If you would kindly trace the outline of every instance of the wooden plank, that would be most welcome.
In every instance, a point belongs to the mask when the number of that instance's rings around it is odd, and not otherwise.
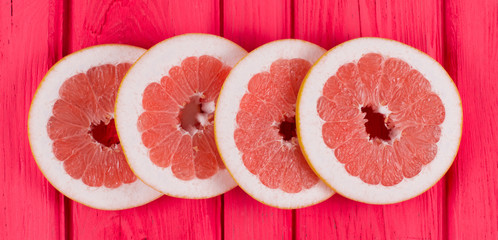
[[[394,39],[408,44],[422,50],[441,62],[443,58],[442,39],[442,5],[440,0],[427,0],[421,1],[415,0],[405,1],[383,0],[370,1],[362,0],[358,1],[348,0],[331,2],[327,1],[314,2],[303,0],[297,0],[295,12],[295,30],[296,38],[300,38],[314,42],[328,48],[349,39],[361,36],[374,36]],[[305,209],[296,211],[297,239],[324,239],[332,236],[336,239],[443,239],[445,231],[445,184],[444,179],[427,192],[411,200],[399,204],[379,206],[357,203],[336,195],[324,203]]]
[[[263,44],[278,39],[287,38],[291,38],[291,5],[289,1],[281,0],[224,0],[223,5],[223,21],[224,37],[230,39],[250,51]],[[292,211],[288,210],[282,210],[266,206],[253,199],[239,188],[224,195],[224,225],[225,239],[292,239]]]
[[[298,0],[294,0],[295,4],[294,15],[295,38],[310,41],[323,47],[328,49],[347,40],[360,37],[360,18],[359,5],[358,1],[348,0],[342,0],[328,1],[324,0],[318,1]]]
[[[71,26],[68,45],[69,52],[75,51],[81,48],[102,43],[126,43],[147,48],[160,41],[172,36],[189,32],[201,32],[219,34],[219,2],[214,0],[178,1],[132,1],[90,0],[88,1],[73,1],[71,8]],[[163,197],[152,203],[138,208],[122,211],[104,211],[94,210],[74,202],[71,203],[72,217],[71,236],[77,239],[179,239],[221,239],[221,233],[221,202],[220,197],[204,200],[187,200],[168,197]]]
[[[292,210],[284,210],[271,207],[257,202],[238,187],[224,195],[224,238],[228,240],[233,239],[241,240],[264,239],[291,239],[293,233]]]
[[[95,210],[74,202],[72,202],[72,223],[71,236],[75,239],[221,239],[220,217],[221,209],[221,201],[217,198],[206,200],[187,200],[168,197],[164,196],[158,200],[143,206],[132,209],[120,211],[105,211]]]
[[[64,228],[64,217],[63,198],[48,182],[40,172],[31,154],[27,134],[27,117],[31,100],[37,86],[51,65],[61,57],[61,35],[62,1],[56,0],[26,1],[21,0],[17,1],[3,0],[0,3],[0,125],[2,129],[0,136],[0,157],[2,164],[0,171],[0,236],[5,239],[63,239],[65,235]]]
[[[446,1],[445,32],[447,46],[445,58],[446,66],[452,78],[456,81],[461,96],[464,115],[463,130],[459,154],[449,174],[448,195],[448,239],[497,239],[498,235],[498,150],[498,134],[496,130],[498,115],[498,98],[495,94],[498,90],[497,78],[498,74],[498,0],[489,0],[476,2],[468,0]]]
[[[275,40],[291,37],[291,5],[290,1],[282,0],[253,0],[224,0],[223,5],[223,24],[224,36],[240,45],[249,51],[265,43]]]
[[[73,1],[71,8],[71,24],[69,48],[71,52],[91,45],[107,43],[124,43],[147,48],[165,39],[179,34],[195,32],[219,34],[220,30],[220,23],[219,0],[170,1],[152,0],[128,1],[117,1],[107,0],[103,1],[93,0],[87,1]]]

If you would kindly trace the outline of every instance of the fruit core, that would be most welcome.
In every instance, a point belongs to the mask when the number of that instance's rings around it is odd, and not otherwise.
[[[205,103],[201,102],[202,98],[197,94],[190,97],[189,101],[181,109],[178,118],[179,119],[181,128],[186,131],[191,135],[194,135],[201,127],[206,125],[208,121],[209,114],[213,112],[210,108],[210,103]]]
[[[280,123],[279,128],[279,133],[283,138],[283,140],[288,141],[292,139],[297,137],[296,129],[295,116],[291,117],[287,117]]]
[[[115,126],[114,119],[111,119],[106,125],[106,123],[102,121],[98,124],[91,123],[93,124],[90,127],[90,131],[89,131],[92,137],[98,142],[107,147],[110,147],[115,144],[119,144],[121,142],[120,141],[117,134]]]
[[[366,113],[364,119],[366,119],[365,125],[366,131],[369,136],[370,140],[378,139],[388,143],[391,139],[391,132],[392,128],[388,127],[386,124],[386,120],[384,114],[377,112],[370,106],[366,106],[361,108],[362,113]]]

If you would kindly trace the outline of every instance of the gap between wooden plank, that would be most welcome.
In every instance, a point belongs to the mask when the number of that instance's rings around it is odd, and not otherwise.
[[[294,39],[295,37],[295,1],[297,0],[290,0],[290,38]]]
[[[224,200],[225,194],[222,194],[220,197],[220,229],[221,232],[220,235],[221,240],[225,240],[225,212],[224,210],[225,206],[225,202]],[[220,22],[219,27],[219,36],[223,37],[224,35],[224,0],[219,0],[219,7],[218,5],[219,13],[219,20]]]
[[[224,240],[225,238],[225,224],[224,207],[224,195],[223,193],[220,197],[220,202],[221,200],[220,206],[221,204],[220,211],[220,226],[221,230],[220,236],[221,240]]]
[[[71,6],[72,4],[71,0],[63,0],[62,5],[63,3],[63,9],[62,16],[63,14],[62,31],[62,53],[63,57],[69,54],[70,54],[70,44],[72,40],[71,31],[71,17],[72,19]]]
[[[65,30],[66,16],[65,18],[66,10],[66,0],[56,0],[52,2],[54,4],[55,12],[53,18],[54,36],[58,44],[53,49],[53,53],[55,57],[54,61],[52,65],[61,59],[66,55],[64,47],[65,47]],[[69,232],[67,227],[68,221],[68,216],[71,217],[70,212],[66,206],[68,199],[65,195],[56,190],[58,204],[60,213],[59,220],[59,224],[60,232],[59,239],[69,239],[68,236]],[[50,68],[51,66],[47,66]]]
[[[297,220],[296,209],[293,209],[292,212],[292,240],[296,240],[297,238]]]
[[[220,22],[219,31],[219,35],[222,37],[224,37],[224,0],[219,0],[219,16]]]
[[[70,55],[69,48],[71,40],[71,30],[70,32],[71,24],[71,0],[62,0],[62,22],[60,25],[62,29],[61,42],[62,46],[60,47],[62,56],[60,58],[67,56],[69,53]],[[65,196],[63,200],[64,216],[64,236],[65,240],[73,239],[72,228],[72,200]]]
[[[291,39],[295,39],[295,1],[297,0],[290,0],[290,37]],[[292,213],[292,240],[296,240],[297,238],[297,222],[296,220],[297,216],[296,211],[297,210],[293,209],[291,215]]]
[[[443,43],[442,50],[442,64],[447,72],[449,72],[449,55],[447,40],[447,28],[446,24],[447,20],[446,15],[446,0],[442,0],[441,14],[442,14],[442,43]],[[446,178],[445,184],[443,214],[442,225],[443,223],[442,230],[444,232],[443,236],[443,240],[448,240],[449,229],[448,224],[449,219],[448,218],[448,207],[449,203],[448,190],[450,187],[452,177],[451,176],[451,172],[449,169],[444,178]],[[454,80],[456,85],[456,81],[454,78]]]
[[[290,38],[295,39],[295,10],[296,12],[295,5],[296,5],[295,2],[297,0],[290,0]],[[292,212],[292,240],[296,240],[297,238],[297,222],[296,217],[297,219],[297,214],[295,209],[293,209]]]
[[[64,238],[67,240],[73,239],[72,236],[72,230],[71,226],[72,222],[72,215],[71,204],[72,200],[65,196],[64,197],[63,203],[64,211],[64,233]]]

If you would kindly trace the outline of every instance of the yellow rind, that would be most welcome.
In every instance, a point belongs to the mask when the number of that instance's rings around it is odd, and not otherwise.
[[[233,176],[234,176],[228,168],[226,168],[229,173],[240,188],[247,194],[257,201],[268,206],[269,206],[281,209],[287,209],[289,210],[294,209],[298,209],[308,207],[326,201],[328,198],[312,203],[308,205],[302,205],[295,208],[289,208],[278,206],[271,204],[265,202],[258,199],[252,195],[245,189],[239,184]],[[220,150],[220,144],[218,141],[216,127],[217,129],[216,121],[214,121],[214,129],[215,141],[217,149],[222,160],[226,167],[226,161],[221,151]],[[276,40],[262,45],[255,49],[253,51],[268,44],[276,42],[290,40],[288,39],[279,39],[281,40]],[[247,57],[250,53],[249,53],[238,61],[234,66],[232,69],[236,67],[239,63]],[[308,43],[310,42],[306,41],[298,39],[291,39],[294,40]],[[220,90],[220,92],[222,92],[225,85],[225,81]],[[216,108],[215,113],[215,120],[218,110],[218,108]],[[228,76],[227,74],[227,80],[231,74],[231,71]],[[218,106],[219,99],[215,106]],[[323,47],[322,50],[326,51]],[[319,180],[323,181],[323,178]],[[304,80],[303,78],[303,82],[304,84]]]
[[[133,47],[138,49],[145,50],[145,49],[138,47],[130,45],[124,44],[99,44],[101,45],[96,45],[81,49],[65,56],[52,65],[40,82],[31,101],[30,108],[28,115],[27,128],[28,138],[28,142],[31,150],[32,148],[32,137],[29,125],[29,121],[31,113],[33,103],[38,95],[38,91],[45,82],[46,78],[57,65],[62,62],[66,60],[69,56],[81,53],[85,51],[96,47],[109,46],[120,46]],[[137,207],[145,204],[138,204],[127,206],[129,207],[115,209],[105,208],[100,208],[88,204],[82,203],[75,199],[68,196],[62,191],[56,187],[46,175],[43,171],[39,164],[38,157],[32,152],[33,157],[40,171],[45,178],[54,188],[65,196],[74,201],[91,208],[102,210],[122,210]],[[162,196],[160,196],[148,202],[149,203],[157,199]]]
[[[330,52],[344,44],[359,38],[355,38],[344,42],[335,46],[322,55],[312,66],[304,78],[300,88],[298,94],[296,105],[296,132],[298,136],[298,141],[301,148],[303,154],[308,164],[315,173],[323,182],[337,193],[342,196],[355,201],[375,205],[386,205],[399,203],[416,197],[421,195],[438,183],[451,167],[458,152],[459,147],[458,146],[457,150],[454,154],[453,161],[435,183],[420,193],[416,195],[410,197],[399,201],[388,203],[371,203],[349,197],[338,191],[325,180],[316,170],[309,159],[307,152],[301,140],[301,130],[299,114],[300,108],[300,102],[303,89],[305,84],[308,80],[308,77],[311,71],[315,66],[319,62]],[[436,64],[440,66],[443,70],[444,68],[441,64],[426,53],[418,49],[403,43],[390,39],[375,37],[361,37],[364,39],[381,39],[403,44],[408,47],[414,49],[427,56]],[[451,77],[445,69],[445,72],[455,88],[452,90],[456,92],[460,101],[460,108],[462,108],[462,103],[460,94],[455,83]],[[461,133],[463,129],[463,110],[462,113],[462,123],[460,126]],[[461,140],[461,134],[460,136],[458,145],[460,147]]]
[[[124,148],[122,148],[127,162],[135,176],[148,186],[168,196],[177,198],[190,199],[208,199],[220,196],[225,193],[222,193],[208,197],[194,197],[177,195],[163,192],[157,189],[153,186],[146,182],[141,179],[129,162],[128,157]],[[227,40],[237,46],[246,53],[247,51],[239,45],[232,41],[219,36],[205,33],[184,33],[186,34],[177,35],[166,39],[156,44],[150,48],[145,52],[135,61],[130,68],[131,70],[135,66],[136,62],[138,62],[147,52],[151,51],[158,45],[175,38],[187,35],[204,35],[217,37],[222,39]],[[118,98],[119,99],[122,82],[121,82],[116,95],[116,102]],[[118,130],[118,121],[115,121],[117,135],[120,140],[121,138],[120,134]],[[118,115],[116,109],[116,104],[114,104],[114,117],[118,119]],[[128,74],[128,71],[123,77],[124,80]],[[233,190],[236,186],[232,188],[226,192]]]

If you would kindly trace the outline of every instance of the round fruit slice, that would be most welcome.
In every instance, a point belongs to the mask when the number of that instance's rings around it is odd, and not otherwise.
[[[223,85],[215,115],[215,137],[220,154],[230,172],[241,188],[258,201],[279,208],[297,208],[309,206],[329,198],[333,193],[312,171],[301,152],[297,139],[294,119],[296,98],[301,83],[311,65],[326,51],[316,45],[302,40],[280,40],[263,45],[250,53],[236,65]]]
[[[168,39],[154,46],[135,63],[124,79],[119,90],[115,110],[117,127],[127,159],[132,169],[144,182],[167,195],[184,198],[207,198],[219,195],[235,187],[235,183],[225,168],[218,154],[214,140],[213,125],[213,115],[220,88],[229,72],[238,60],[247,54],[245,50],[229,40],[209,34],[185,34]]]
[[[434,60],[427,55],[411,47],[395,41],[377,38],[360,38],[343,43],[327,52],[311,69],[300,90],[297,106],[297,127],[301,146],[307,159],[318,175],[338,193],[348,198],[367,203],[378,204],[396,203],[415,197],[433,186],[445,173],[451,165],[458,150],[461,135],[462,119],[461,101],[456,87],[444,69]]]
[[[28,121],[28,134],[33,155],[42,172],[55,188],[71,199],[94,208],[112,210],[129,208],[145,204],[159,197],[160,194],[137,179],[126,162],[114,125],[113,114],[114,102],[119,83],[131,65],[145,50],[137,47],[117,44],[110,44],[86,48],[65,57],[55,64],[48,72],[39,86],[31,104]]]

